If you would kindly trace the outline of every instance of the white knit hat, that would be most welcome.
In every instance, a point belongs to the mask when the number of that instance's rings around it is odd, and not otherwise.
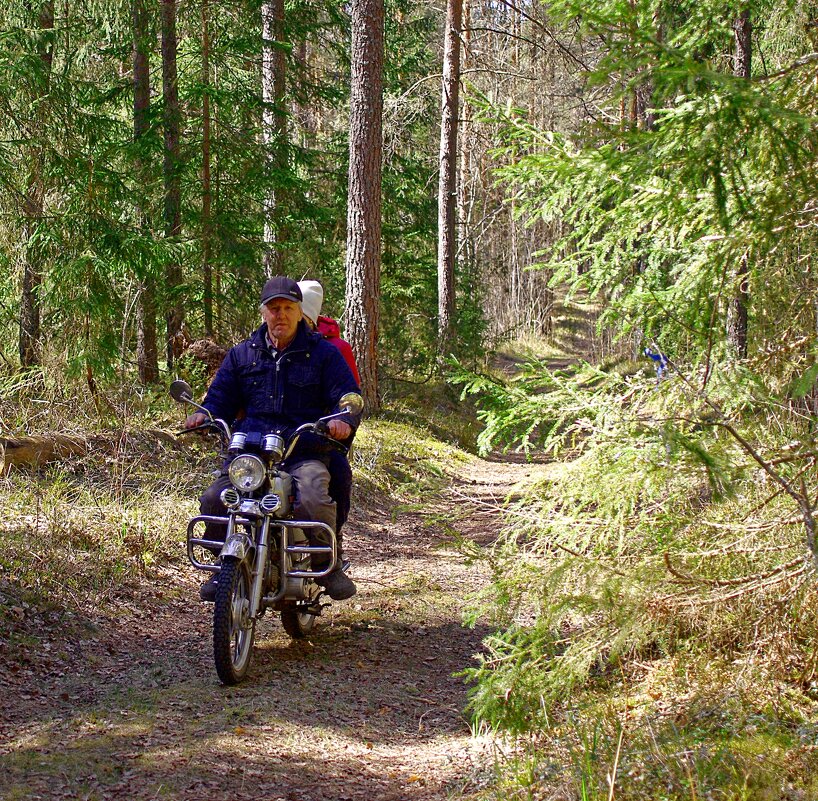
[[[323,288],[319,282],[312,280],[307,280],[298,282],[303,298],[301,302],[302,311],[307,318],[316,326],[320,315],[323,299]]]

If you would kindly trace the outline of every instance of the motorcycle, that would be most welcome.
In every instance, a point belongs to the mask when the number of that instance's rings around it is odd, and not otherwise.
[[[170,396],[178,402],[190,404],[207,415],[206,422],[185,431],[216,430],[232,459],[227,470],[231,484],[220,494],[227,511],[226,516],[196,515],[187,526],[187,556],[194,568],[219,574],[213,613],[213,649],[216,671],[223,684],[233,685],[245,678],[251,661],[257,621],[270,609],[279,612],[283,628],[294,640],[306,637],[313,629],[317,618],[328,604],[323,602],[323,588],[315,582],[334,570],[338,561],[338,546],[334,530],[323,522],[294,519],[292,511],[294,496],[293,478],[282,467],[307,431],[325,438],[333,447],[348,450],[328,435],[328,422],[344,414],[360,414],[364,401],[358,393],[348,393],[339,400],[339,412],[299,426],[286,440],[278,430],[264,435],[240,432],[232,433],[228,424],[194,401],[190,385],[177,379],[170,386]],[[224,542],[197,535],[197,526],[209,523],[223,524],[227,529]],[[323,529],[328,545],[311,545],[303,529]],[[319,554],[330,557],[326,568],[311,569],[312,556]],[[219,552],[219,561],[205,561],[205,554]]]

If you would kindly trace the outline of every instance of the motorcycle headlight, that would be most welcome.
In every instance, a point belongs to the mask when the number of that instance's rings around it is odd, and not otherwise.
[[[255,491],[265,480],[266,471],[264,463],[256,456],[249,454],[244,454],[237,457],[231,462],[228,472],[231,483],[239,490],[245,492]]]

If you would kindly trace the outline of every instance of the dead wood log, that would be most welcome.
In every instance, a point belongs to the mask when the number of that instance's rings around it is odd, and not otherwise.
[[[147,445],[155,445],[160,441],[175,447],[180,446],[173,434],[157,429],[147,431],[122,431],[88,436],[53,433],[52,434],[10,438],[0,436],[0,475],[7,475],[12,467],[38,468],[45,464],[59,461],[85,454],[94,449],[110,452],[122,446],[123,439],[146,439],[151,441]]]
[[[0,438],[0,471],[4,476],[8,473],[11,467],[38,467],[43,464],[86,452],[88,448],[88,440],[82,437],[55,434],[47,436],[34,436],[15,438]]]
[[[193,342],[186,347],[182,355],[184,357],[188,357],[204,364],[207,371],[208,378],[212,378],[220,366],[227,352],[227,348],[222,346],[210,339],[205,338]]]

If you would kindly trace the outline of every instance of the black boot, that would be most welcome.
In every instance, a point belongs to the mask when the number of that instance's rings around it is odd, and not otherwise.
[[[200,586],[200,600],[208,602],[214,602],[216,595],[218,583],[218,573],[213,573],[211,577],[204,583]]]
[[[339,568],[326,576],[316,579],[316,583],[325,588],[327,595],[334,600],[345,600],[354,596],[357,592],[357,588],[353,581],[348,577],[344,571]]]

